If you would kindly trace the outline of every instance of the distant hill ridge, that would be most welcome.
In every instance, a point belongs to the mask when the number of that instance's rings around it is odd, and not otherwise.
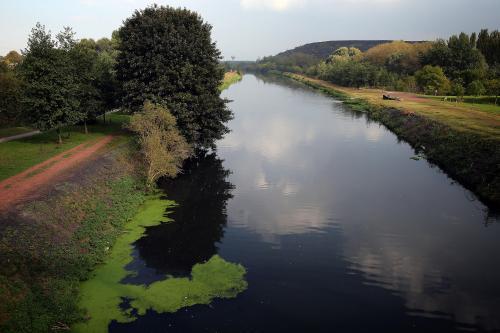
[[[282,52],[276,55],[276,57],[285,56],[289,56],[293,54],[300,53],[314,56],[321,59],[326,59],[332,52],[341,47],[355,47],[359,49],[363,52],[377,45],[390,42],[394,40],[335,40],[333,41],[327,41],[310,43],[297,47],[293,49]],[[407,41],[410,43],[417,43],[421,41]]]

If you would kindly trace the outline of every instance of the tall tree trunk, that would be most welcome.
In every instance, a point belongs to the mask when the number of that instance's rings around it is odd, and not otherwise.
[[[106,112],[104,112],[103,115],[103,121],[105,125],[106,123]]]
[[[58,143],[60,144],[64,143],[62,142],[61,131],[59,127],[57,129],[58,139]]]
[[[85,134],[88,134],[88,130],[86,120],[84,120],[84,122]]]

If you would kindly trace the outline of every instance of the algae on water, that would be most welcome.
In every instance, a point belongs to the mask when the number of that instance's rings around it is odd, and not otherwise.
[[[147,286],[120,283],[123,279],[134,273],[124,268],[133,260],[132,255],[133,243],[143,236],[146,227],[170,221],[165,215],[166,210],[174,206],[174,202],[156,198],[147,201],[131,222],[127,224],[126,231],[117,241],[105,263],[96,269],[94,277],[82,284],[80,306],[87,312],[88,320],[73,327],[74,332],[106,333],[109,325],[114,320],[124,323],[133,321],[137,318],[131,312],[143,315],[149,309],[159,312],[174,312],[184,307],[199,304],[208,304],[215,298],[233,298],[246,289],[247,285],[244,276],[246,272],[243,266],[227,262],[216,254],[208,262],[194,265],[192,269],[191,278],[176,278],[170,277]],[[124,299],[130,300],[130,307],[127,311],[119,307]]]

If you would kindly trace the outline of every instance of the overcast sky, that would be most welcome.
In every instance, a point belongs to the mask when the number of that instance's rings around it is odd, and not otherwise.
[[[478,31],[482,28],[500,29],[500,0],[184,0],[159,0],[155,3],[186,7],[199,12],[213,27],[213,36],[226,59],[234,56],[240,60],[254,60],[258,57],[269,55],[310,42],[330,40],[355,39],[383,39],[432,40],[463,31],[467,32]],[[109,37],[112,31],[120,26],[123,20],[132,14],[133,10],[143,8],[154,2],[145,0],[18,0],[12,1],[0,0],[0,54],[4,54],[13,49],[18,50],[25,48],[30,29],[39,21],[55,33],[65,26],[73,26],[78,38],[90,37],[94,38]]]

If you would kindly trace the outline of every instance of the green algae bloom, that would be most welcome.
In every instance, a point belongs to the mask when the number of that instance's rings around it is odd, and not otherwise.
[[[243,266],[227,262],[215,254],[209,261],[193,266],[190,278],[177,278],[169,277],[164,280],[153,283],[147,286],[141,285],[124,284],[120,282],[126,277],[135,273],[125,269],[126,265],[132,261],[133,243],[143,236],[146,227],[172,221],[165,216],[165,211],[174,206],[174,202],[155,198],[147,201],[133,219],[126,227],[126,232],[118,238],[110,254],[104,264],[96,269],[94,277],[82,284],[80,306],[87,312],[88,320],[73,327],[73,332],[106,333],[112,320],[124,323],[133,321],[137,318],[130,314],[135,310],[138,315],[143,315],[149,308],[159,313],[168,312],[174,312],[184,307],[200,304],[208,304],[215,298],[233,298],[246,289],[247,285],[244,276],[246,272]],[[125,299],[130,300],[130,308],[126,310],[120,309],[120,304]]]

